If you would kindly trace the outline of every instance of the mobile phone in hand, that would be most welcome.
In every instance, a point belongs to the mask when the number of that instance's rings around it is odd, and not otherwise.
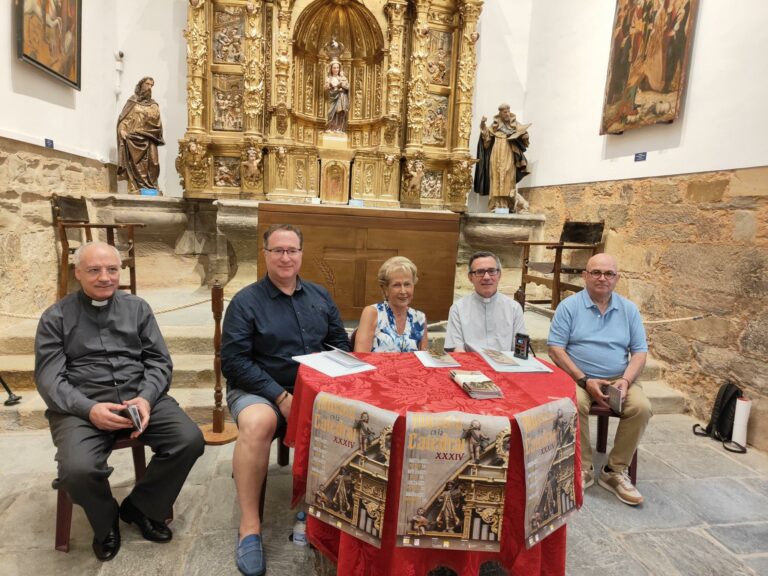
[[[119,411],[118,414],[123,417],[130,419],[132,423],[134,428],[140,432],[142,432],[141,413],[136,405],[128,405],[127,407]]]

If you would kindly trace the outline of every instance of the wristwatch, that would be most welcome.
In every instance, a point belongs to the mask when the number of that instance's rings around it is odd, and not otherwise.
[[[584,389],[586,389],[588,377],[584,376],[576,380],[576,384],[580,387]]]

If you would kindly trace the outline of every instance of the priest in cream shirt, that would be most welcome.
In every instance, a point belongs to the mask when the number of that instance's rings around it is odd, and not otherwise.
[[[468,276],[475,289],[473,293],[462,298],[451,307],[444,346],[446,351],[466,351],[467,343],[485,348],[504,351],[513,349],[515,334],[526,333],[522,308],[515,300],[498,292],[498,285],[502,272],[501,262],[493,252],[481,251],[473,254],[469,259]]]

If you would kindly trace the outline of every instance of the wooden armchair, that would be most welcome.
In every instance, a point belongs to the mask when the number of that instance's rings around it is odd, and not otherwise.
[[[586,250],[591,252],[590,256],[599,252],[605,222],[587,222],[565,221],[559,242],[543,241],[514,241],[513,244],[523,246],[521,284],[515,295],[515,299],[524,307],[526,300],[526,283],[533,283],[548,287],[551,291],[551,299],[539,300],[528,300],[532,303],[551,303],[551,308],[555,309],[561,301],[563,292],[568,291],[576,292],[582,290],[583,286],[564,281],[560,276],[581,274],[584,270],[584,266],[570,264],[564,265],[562,260],[564,250]],[[544,246],[549,250],[554,250],[554,260],[546,262],[530,262],[530,246]]]
[[[134,228],[146,226],[140,223],[131,223],[109,224],[103,223],[91,224],[86,199],[81,197],[61,196],[53,194],[51,198],[54,225],[60,247],[60,260],[58,290],[58,299],[64,297],[68,291],[72,255],[79,246],[86,242],[93,241],[93,230],[103,230],[106,235],[105,241],[120,250],[122,261],[122,268],[129,270],[129,282],[125,284],[121,283],[118,288],[130,290],[131,294],[136,294],[136,269]],[[125,237],[122,243],[116,243],[117,236],[115,231],[123,231]]]

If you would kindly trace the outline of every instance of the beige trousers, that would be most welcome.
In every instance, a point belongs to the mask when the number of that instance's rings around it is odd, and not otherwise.
[[[624,404],[624,410],[620,418],[612,449],[609,454],[607,464],[613,471],[622,472],[629,467],[634,453],[637,448],[652,414],[651,404],[638,383],[629,387]],[[589,422],[589,410],[592,403],[592,398],[586,390],[577,387],[577,394],[579,415],[582,464],[582,471],[591,470],[593,463],[593,455],[590,441]]]

